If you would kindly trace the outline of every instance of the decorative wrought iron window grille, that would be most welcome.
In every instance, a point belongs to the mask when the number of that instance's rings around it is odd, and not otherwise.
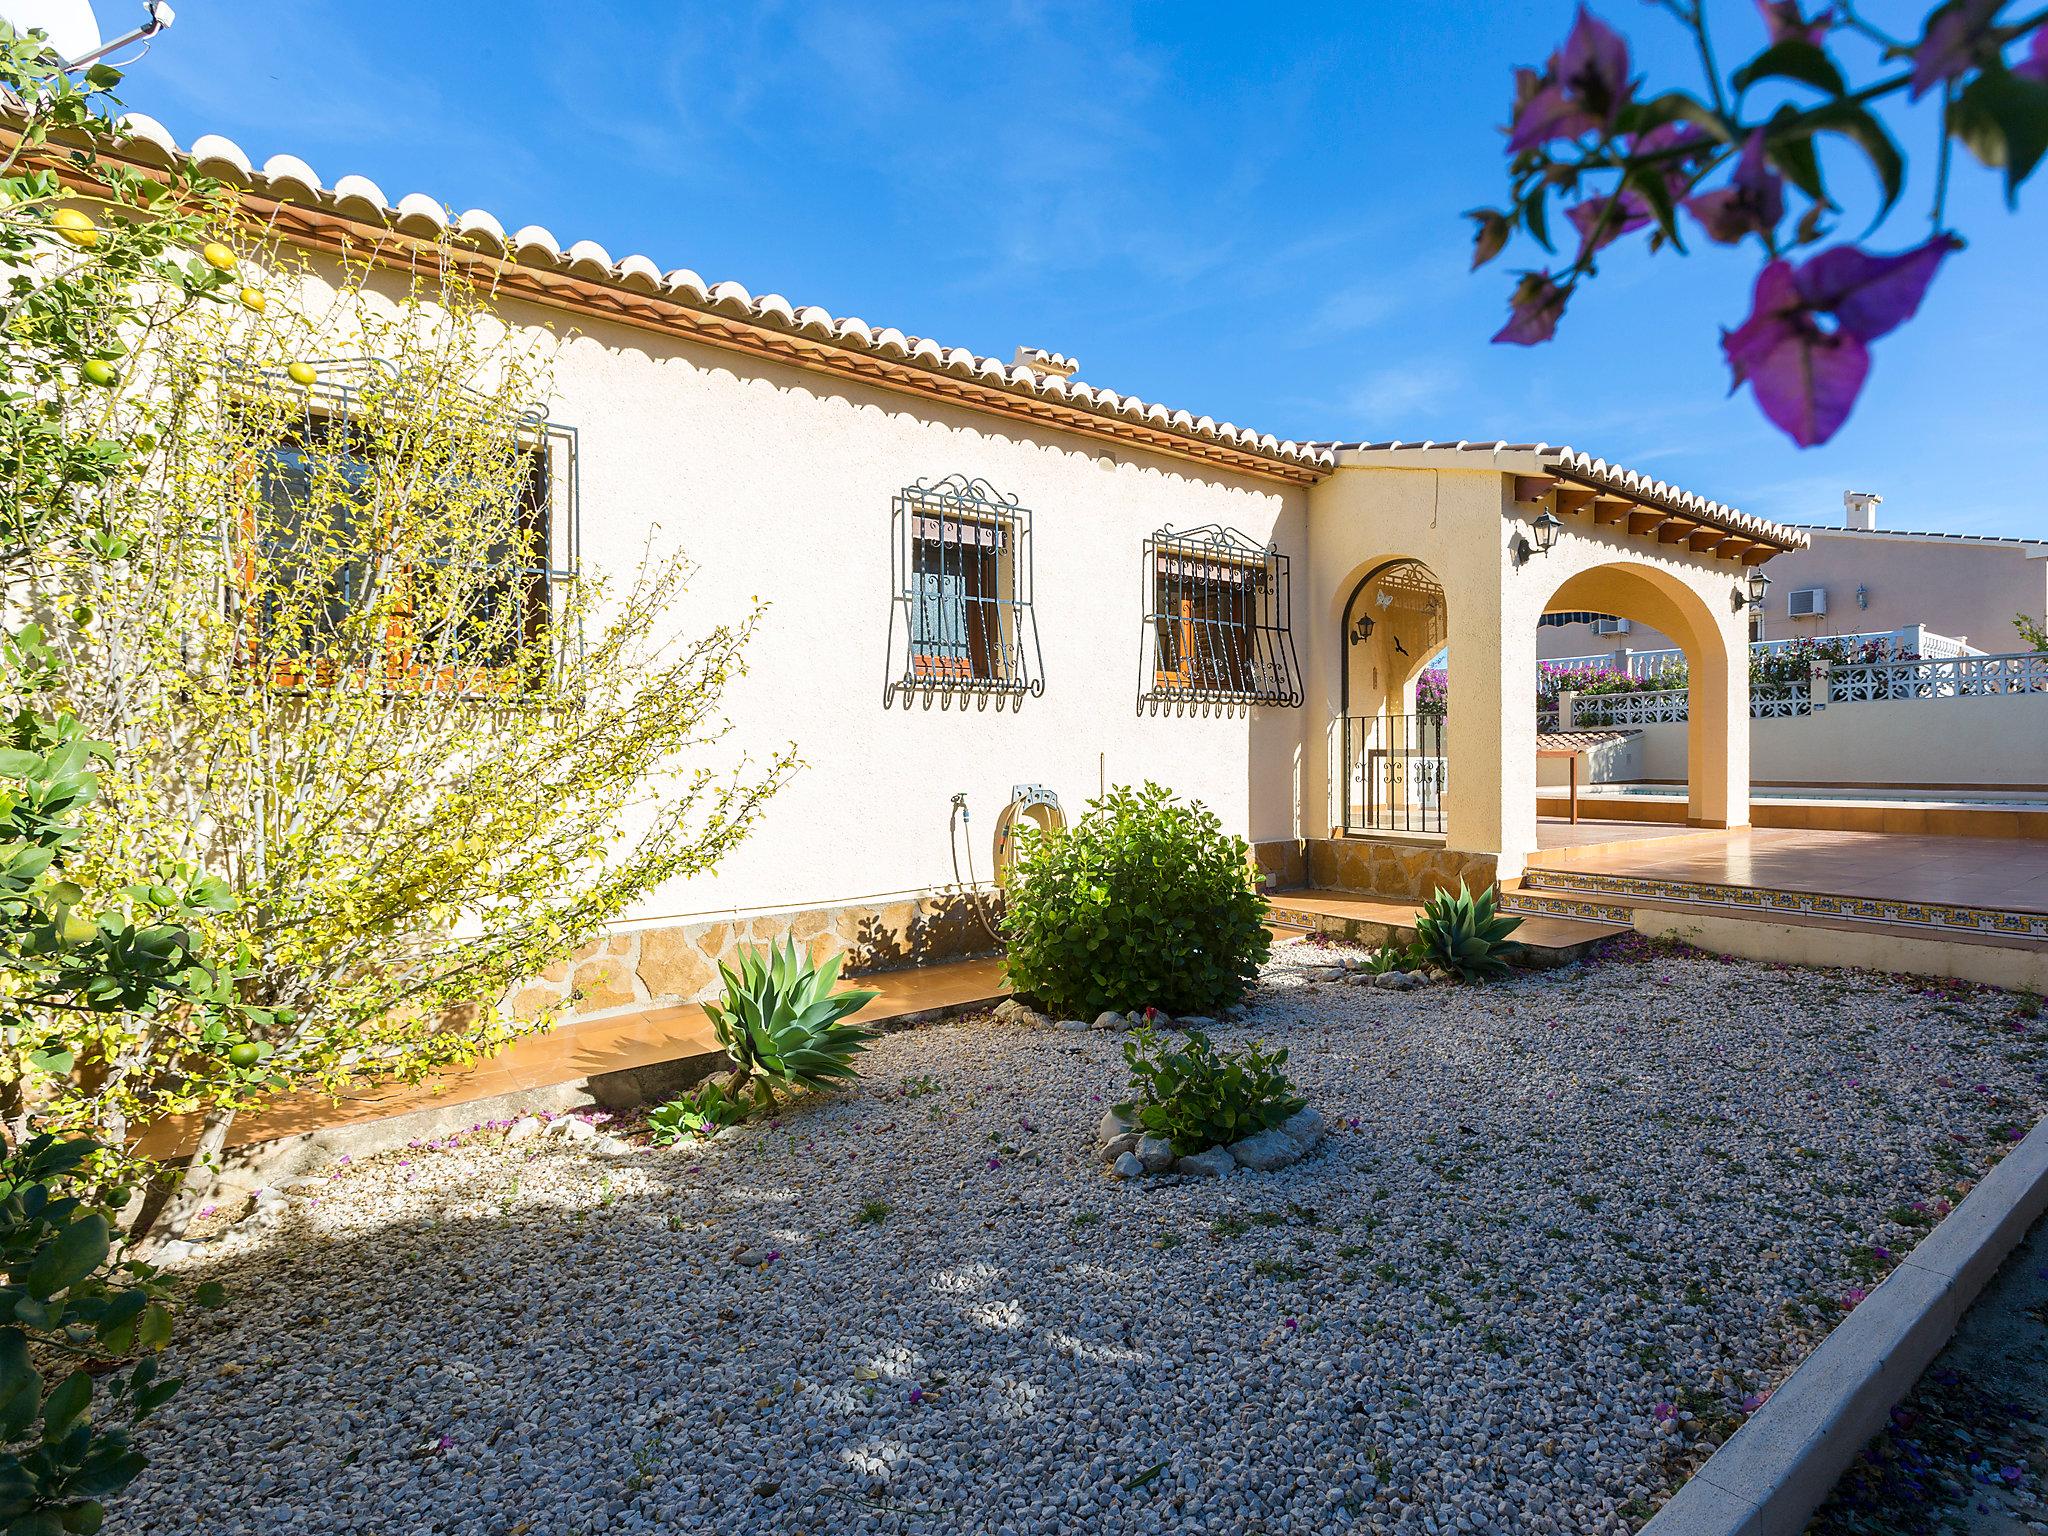
[[[1304,701],[1298,661],[1292,638],[1289,559],[1271,546],[1261,546],[1235,530],[1212,525],[1183,533],[1164,528],[1145,541],[1143,571],[1145,610],[1139,706],[1300,707]]]
[[[933,483],[920,480],[892,498],[892,607],[889,652],[894,673],[885,685],[884,706],[900,700],[907,706],[914,697],[1015,701],[1043,693],[1042,657],[1033,612],[1033,561],[1030,511],[982,481],[955,474]],[[903,637],[900,653],[895,636],[900,623]]]
[[[580,501],[577,429],[548,419],[541,407],[531,405],[510,420],[507,453],[523,459],[516,532],[485,549],[453,548],[441,559],[413,557],[411,564],[481,563],[491,576],[478,600],[482,630],[499,638],[466,649],[463,637],[392,636],[373,671],[392,689],[497,697],[544,680],[506,676],[509,653],[537,649],[523,644],[554,635],[548,650],[556,668],[579,651],[582,637],[568,626],[569,596],[580,572]],[[295,508],[308,500],[316,474],[367,487],[375,484],[368,419],[401,380],[395,364],[374,356],[316,361],[316,383],[301,387],[281,369],[265,369],[237,360],[223,370],[229,405],[263,394],[291,401],[292,423],[252,466],[264,506],[247,532],[264,558],[288,557],[297,536]],[[371,547],[367,535],[360,557],[333,564],[318,576],[329,588],[326,631],[338,630],[340,617],[376,585],[403,579],[389,556]],[[273,684],[308,686],[334,681],[350,670],[340,659],[321,655],[320,633],[299,648],[313,654],[270,659]],[[223,597],[231,611],[244,602],[244,592],[231,580]],[[249,628],[259,645],[267,627],[260,612]],[[516,620],[517,639],[498,618],[509,607]],[[439,665],[422,659],[437,652]]]

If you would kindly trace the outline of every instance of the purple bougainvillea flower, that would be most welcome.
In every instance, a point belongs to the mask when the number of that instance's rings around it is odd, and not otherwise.
[[[1931,89],[1957,77],[1975,64],[1984,50],[1993,19],[2004,0],[1953,0],[1931,14],[1923,40],[1911,50],[1913,72],[1909,88],[1909,100],[1915,100]]]
[[[915,1405],[920,1404],[923,1399],[923,1394],[921,1388],[914,1387],[909,1391],[908,1400],[910,1404]]]
[[[1864,1288],[1852,1287],[1846,1291],[1841,1299],[1843,1310],[1851,1310],[1867,1298],[1868,1293]]]
[[[1571,291],[1557,284],[1546,271],[1523,273],[1512,297],[1510,320],[1490,339],[1497,344],[1536,345],[1552,338]]]
[[[1722,346],[1732,371],[1731,389],[1750,383],[1763,413],[1803,447],[1827,441],[1847,418],[1867,376],[1870,362],[1868,344],[1904,323],[1917,309],[1940,262],[1961,243],[1942,234],[1899,256],[1876,256],[1846,244],[1825,250],[1798,267],[1782,259],[1770,262],[1757,277],[1751,315],[1736,330],[1723,333]]]
[[[1285,1330],[1292,1331],[1298,1329],[1298,1319],[1294,1317],[1290,1316],[1283,1318],[1282,1326]]]
[[[1686,198],[1685,206],[1715,243],[1735,244],[1752,234],[1769,235],[1782,220],[1785,205],[1782,176],[1767,163],[1762,131],[1752,133],[1737,161],[1736,168],[1728,184]]]
[[[1641,228],[1650,222],[1651,214],[1647,203],[1635,192],[1625,189],[1615,196],[1594,196],[1567,207],[1567,215],[1580,236],[1583,249],[1590,251],[1601,249],[1619,237]]]
[[[1660,1424],[1668,1422],[1676,1416],[1677,1410],[1674,1404],[1667,1402],[1661,1402],[1653,1406],[1652,1413],[1653,1419]]]
[[[1756,0],[1756,7],[1764,22],[1770,42],[1774,44],[1790,41],[1800,41],[1819,46],[1834,23],[1833,7],[1824,7],[1811,18],[1803,16],[1801,0]]]
[[[1509,149],[1512,154],[1561,138],[1574,138],[1588,132],[1608,132],[1632,94],[1629,51],[1626,39],[1581,6],[1563,48],[1552,55],[1542,75],[1527,69],[1516,70],[1516,105],[1509,129]]]
[[[2048,86],[2048,23],[2033,31],[2027,53],[2020,61],[2011,67],[2011,74],[2041,85]]]

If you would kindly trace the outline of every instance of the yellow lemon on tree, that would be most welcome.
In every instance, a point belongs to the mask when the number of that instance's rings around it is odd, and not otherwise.
[[[120,372],[113,364],[103,359],[90,359],[84,365],[83,376],[90,383],[104,387],[110,387],[119,382]]]
[[[237,258],[231,249],[218,242],[209,242],[202,247],[200,254],[206,263],[218,270],[230,271],[237,265]]]
[[[265,311],[267,304],[266,295],[258,288],[246,286],[240,290],[239,300],[243,307],[259,314]]]
[[[293,382],[305,387],[310,387],[318,380],[317,372],[312,365],[302,362],[292,362],[287,369],[287,374]]]
[[[70,208],[60,208],[54,212],[51,218],[51,225],[62,238],[81,248],[93,248],[100,240],[100,231],[94,221],[83,212]]]

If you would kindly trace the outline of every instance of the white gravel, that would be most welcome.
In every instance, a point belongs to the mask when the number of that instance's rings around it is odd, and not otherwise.
[[[1866,1287],[1986,1165],[2043,1106],[2041,1033],[2000,993],[1929,996],[1884,978],[1648,954],[1488,986],[1399,992],[1304,983],[1301,963],[1330,952],[1279,948],[1250,1016],[1217,1036],[1289,1045],[1291,1073],[1333,1130],[1316,1153],[1284,1172],[1167,1185],[1111,1182],[1095,1160],[1096,1122],[1128,1089],[1118,1035],[967,1021],[890,1036],[869,1052],[862,1088],[700,1147],[620,1156],[600,1140],[483,1135],[347,1167],[263,1228],[241,1226],[184,1265],[228,1282],[229,1308],[185,1319],[177,1352],[189,1382],[146,1436],[152,1466],[112,1511],[108,1532],[542,1536],[627,1532],[1619,1532],[1633,1529]]]

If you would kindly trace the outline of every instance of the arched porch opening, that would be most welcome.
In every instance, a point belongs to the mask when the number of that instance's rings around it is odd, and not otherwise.
[[[1689,825],[1725,826],[1746,821],[1748,790],[1748,710],[1746,656],[1731,660],[1723,619],[1710,611],[1694,586],[1652,565],[1617,562],[1583,569],[1565,579],[1545,603],[1544,612],[1592,612],[1626,619],[1665,634],[1682,653],[1684,666],[1633,679],[1633,686],[1593,679],[1593,688],[1562,689],[1556,731],[1634,731],[1633,753],[1658,770],[1650,778],[1684,777]],[[1682,728],[1683,756],[1669,750]],[[1629,749],[1617,746],[1616,756],[1626,763]],[[1640,762],[1629,777],[1645,773]]]
[[[1444,833],[1444,795],[1448,775],[1442,681],[1429,675],[1442,666],[1448,638],[1448,606],[1442,582],[1425,562],[1406,556],[1386,559],[1368,568],[1352,586],[1338,618],[1341,657],[1339,727],[1339,823],[1346,833],[1397,833],[1434,836]]]

